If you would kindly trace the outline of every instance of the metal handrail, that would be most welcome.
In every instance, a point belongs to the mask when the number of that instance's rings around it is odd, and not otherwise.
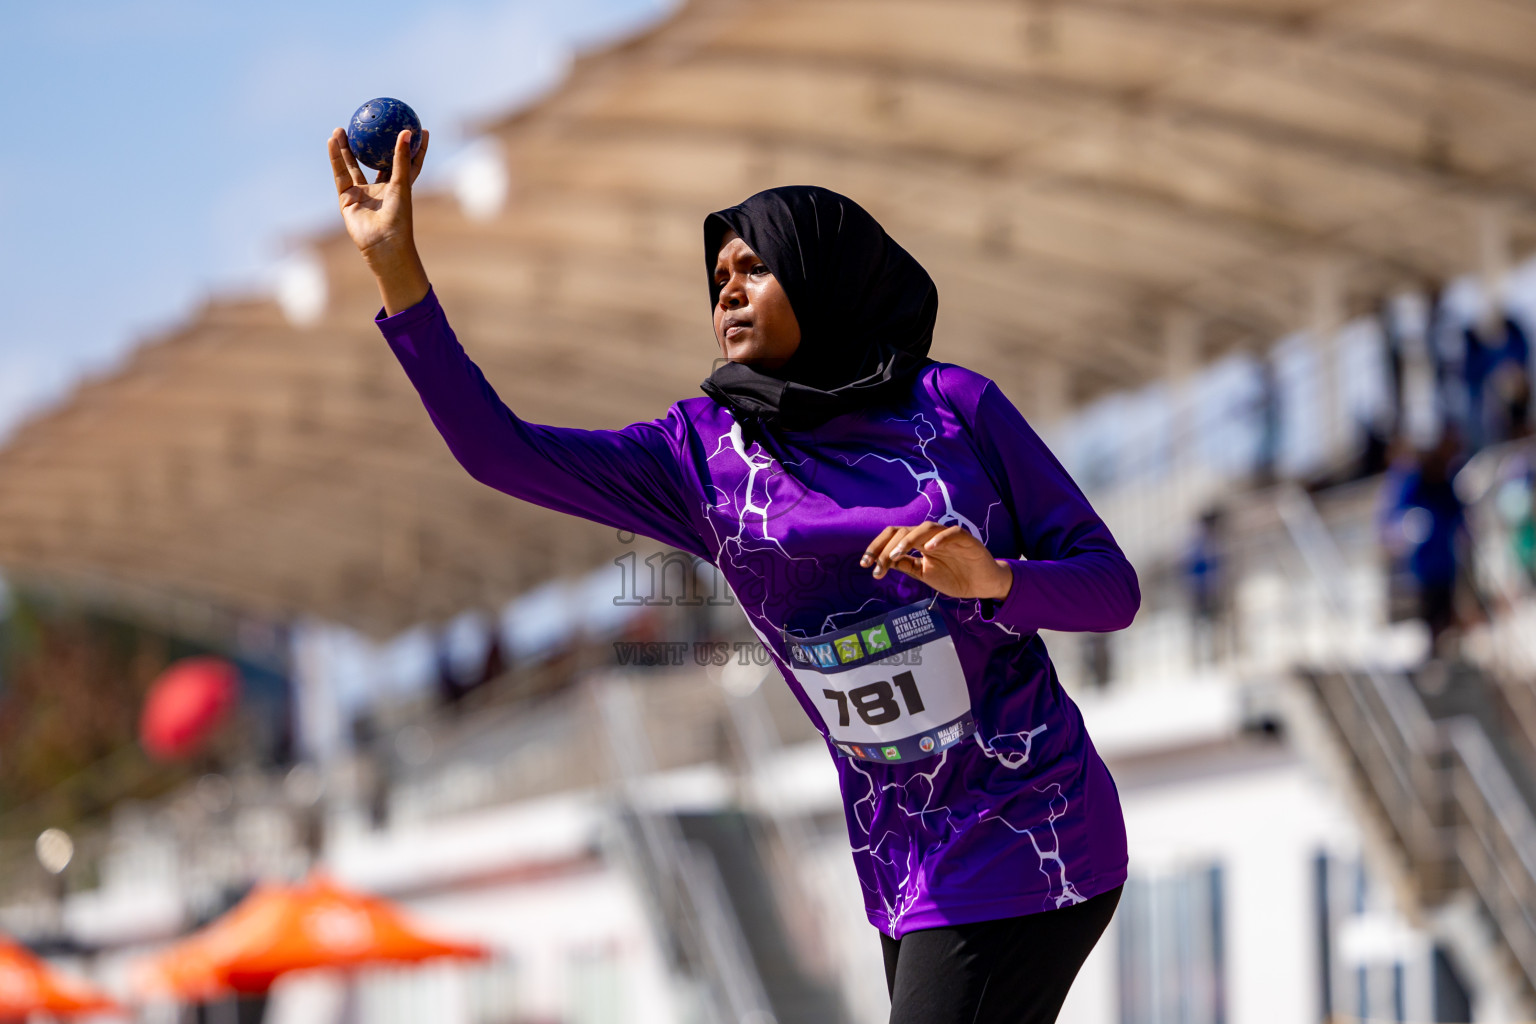
[[[687,842],[674,816],[653,812],[638,789],[640,782],[654,771],[654,755],[642,723],[641,710],[628,680],[616,677],[599,682],[595,695],[617,773],[616,781],[621,803],[620,819],[634,821],[641,850],[631,852],[632,864],[641,876],[642,888],[652,886],[657,925],[683,950],[691,964],[701,973],[709,991],[707,1013],[721,1024],[775,1024],[776,1019],[712,854]]]
[[[1470,716],[1436,724],[1406,680],[1392,678],[1368,664],[1341,667],[1356,712],[1367,719],[1368,729],[1389,762],[1395,760],[1387,733],[1351,677],[1365,676],[1404,747],[1396,755],[1415,754],[1405,765],[1393,765],[1393,777],[1401,784],[1404,775],[1425,776],[1430,798],[1446,799],[1457,814],[1452,847],[1456,863],[1478,895],[1531,992],[1536,992],[1536,833],[1536,817],[1498,755],[1483,725]],[[1337,599],[1329,566],[1342,564],[1335,544],[1309,496],[1295,487],[1281,494],[1280,514],[1303,559],[1331,599]],[[1361,749],[1358,730],[1341,729],[1344,741],[1378,788],[1380,779],[1368,769],[1372,751]],[[1408,858],[1439,853],[1439,842],[1424,850],[1414,850],[1414,836],[1402,836]],[[1424,803],[1426,795],[1415,785],[1410,791]],[[1337,720],[1340,709],[1330,708]]]
[[[1484,449],[1472,457],[1455,476],[1456,493],[1466,502],[1468,526],[1467,535],[1471,545],[1474,586],[1470,590],[1491,620],[1496,617],[1495,601],[1512,610],[1533,597],[1531,585],[1519,586],[1510,575],[1511,566],[1506,524],[1496,510],[1489,507],[1495,503],[1502,465],[1515,456],[1536,464],[1536,438],[1521,438]],[[1536,751],[1536,700],[1529,678],[1529,663],[1536,658],[1536,641],[1518,631],[1509,632],[1494,630],[1491,635],[1496,644],[1490,653],[1495,670],[1493,675],[1528,747]],[[1515,666],[1507,661],[1508,649],[1499,649],[1512,642],[1522,648]],[[1484,596],[1484,587],[1491,588],[1493,601]]]
[[[1434,724],[1403,678],[1388,675],[1372,664],[1351,665],[1334,658],[1350,702],[1342,709],[1327,688],[1319,684],[1319,694],[1335,720],[1355,727],[1341,729],[1342,738],[1368,778],[1382,808],[1422,885],[1429,883],[1426,872],[1442,872],[1452,864],[1453,839],[1449,831],[1448,791],[1438,766],[1443,757]],[[1293,484],[1280,490],[1276,508],[1293,543],[1337,620],[1347,617],[1348,607],[1334,569],[1345,561],[1310,496]],[[1361,743],[1361,725],[1375,742],[1374,746]],[[1434,878],[1430,888],[1441,889],[1451,879]],[[1395,792],[1402,800],[1380,799],[1380,794]],[[1421,766],[1427,763],[1433,767],[1426,773]]]
[[[800,964],[812,974],[826,975],[821,934],[827,924],[824,907],[803,895],[813,890],[813,883],[806,873],[813,860],[813,841],[803,816],[785,812],[776,802],[759,800],[756,786],[767,776],[770,758],[782,745],[763,693],[763,686],[777,677],[777,670],[769,668],[765,671],[749,692],[727,696],[729,719],[740,748],[746,777],[750,782],[750,804],[771,827],[776,844],[770,844],[770,861],[779,881],[780,905],[794,926],[810,920],[823,927],[799,928]]]
[[[1468,874],[1515,959],[1536,988],[1536,892],[1536,821],[1481,725],[1471,718],[1461,718],[1445,724],[1448,741],[1455,755],[1455,790],[1471,834],[1457,845]]]

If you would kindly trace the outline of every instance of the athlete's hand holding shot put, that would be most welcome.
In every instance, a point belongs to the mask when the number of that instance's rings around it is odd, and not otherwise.
[[[1045,1024],[1054,1020],[1076,973],[1112,917],[1127,870],[1126,837],[1115,786],[1057,676],[1038,631],[1112,631],[1128,625],[1140,602],[1136,575],[1088,501],[994,381],[963,367],[929,359],[939,297],[930,275],[853,200],[816,186],[775,187],[705,218],[702,256],[720,364],[701,385],[705,395],[679,400],[659,418],[608,431],[530,424],[505,405],[459,344],[415,251],[409,193],[427,148],[411,161],[407,138],[398,139],[390,181],[367,183],[339,131],[329,142],[332,168],[345,226],[377,278],[384,305],[375,320],[454,455],[476,480],[521,499],[659,540],[715,566],[833,755],[867,916],[880,933],[895,1024]],[[617,329],[592,342],[589,359],[643,365],[642,342]],[[615,247],[627,246],[629,226],[614,224]],[[569,388],[597,386],[578,371]],[[655,273],[629,263],[612,273]]]
[[[419,303],[428,293],[430,284],[415,245],[412,212],[412,187],[421,170],[430,143],[430,133],[424,130],[421,144],[413,160],[410,153],[411,131],[403,131],[397,136],[392,171],[380,171],[374,184],[368,182],[348,144],[345,130],[336,128],[328,141],[328,151],[344,226],[377,280],[386,312],[392,315]]]

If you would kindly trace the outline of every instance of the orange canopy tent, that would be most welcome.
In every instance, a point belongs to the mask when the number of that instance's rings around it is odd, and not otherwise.
[[[151,998],[173,998],[184,1001],[202,1001],[227,994],[231,990],[224,976],[224,967],[253,943],[274,931],[294,896],[293,888],[263,884],[255,889],[233,909],[211,924],[139,966],[134,979],[135,987],[141,995]]]
[[[56,971],[44,961],[14,942],[0,936],[0,1021],[24,1020],[31,1014],[39,1012],[61,1015],[118,1011],[122,1008],[108,996],[84,982]]]
[[[488,952],[477,944],[446,941],[421,933],[400,910],[386,900],[347,890],[318,875],[298,887],[261,886],[226,916],[163,954],[140,976],[141,988],[148,993],[200,1000],[233,990],[240,993],[264,993],[280,975],[293,971],[318,968],[352,968],[382,962],[417,962],[442,957],[482,959]]]

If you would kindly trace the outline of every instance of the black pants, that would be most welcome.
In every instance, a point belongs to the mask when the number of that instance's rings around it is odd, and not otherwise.
[[[887,981],[892,1000],[890,1024],[1050,1024],[1055,1021],[1076,974],[1107,926],[1119,902],[1120,887],[1079,904],[1020,917],[914,931],[897,940],[881,935]]]

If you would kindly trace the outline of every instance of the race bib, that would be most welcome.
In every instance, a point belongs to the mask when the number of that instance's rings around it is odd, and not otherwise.
[[[844,755],[883,763],[908,762],[932,756],[970,736],[975,727],[965,678],[952,640],[941,617],[931,610],[928,602],[919,602],[811,639],[788,638],[794,676],[818,708],[832,740]]]

